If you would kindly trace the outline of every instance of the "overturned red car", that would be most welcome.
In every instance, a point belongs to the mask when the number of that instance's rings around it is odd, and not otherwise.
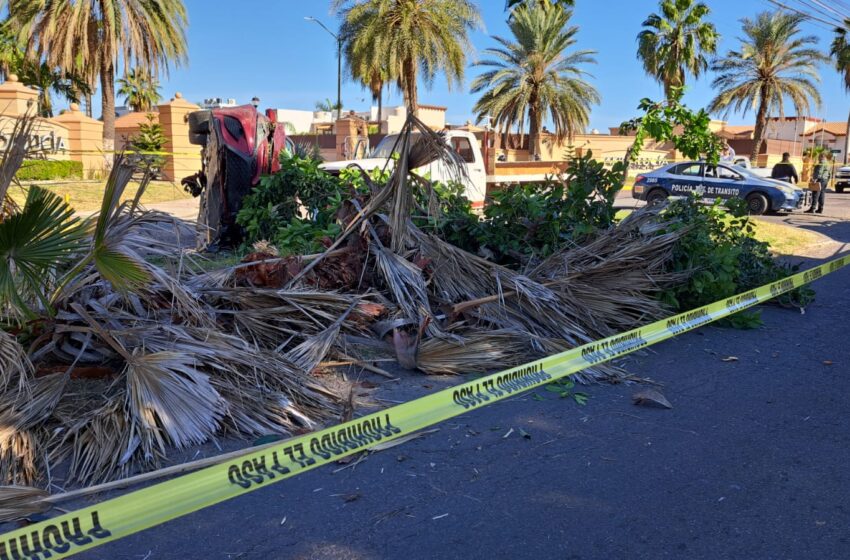
[[[185,189],[194,196],[201,196],[198,220],[203,248],[211,251],[238,245],[243,237],[241,228],[236,223],[236,216],[242,206],[242,200],[258,183],[261,176],[278,171],[280,167],[279,154],[292,142],[287,139],[284,126],[275,121],[273,110],[268,110],[265,115],[261,114],[251,104],[242,106],[196,111],[188,115],[190,142],[203,147],[201,171],[181,181]]]

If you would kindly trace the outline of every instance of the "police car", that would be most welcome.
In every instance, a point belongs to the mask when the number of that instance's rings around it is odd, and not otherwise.
[[[636,178],[632,192],[634,198],[646,201],[651,204],[662,201],[669,197],[688,195],[694,193],[704,199],[713,200],[717,198],[726,199],[737,197],[746,201],[751,214],[761,215],[768,212],[789,211],[810,206],[811,191],[801,189],[782,181],[761,177],[746,169],[724,164],[713,165],[699,161],[671,164],[649,173],[641,174]]]

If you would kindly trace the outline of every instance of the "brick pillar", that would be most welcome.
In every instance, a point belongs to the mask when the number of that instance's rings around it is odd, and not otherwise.
[[[178,92],[170,102],[158,106],[159,114],[159,123],[162,125],[166,141],[163,151],[173,154],[165,157],[165,163],[161,169],[166,179],[177,182],[183,178],[198,172],[201,168],[201,152],[199,146],[193,145],[189,142],[188,114],[194,111],[200,110],[200,107],[183,99],[182,94]]]
[[[103,130],[103,123],[87,116],[81,112],[78,104],[72,103],[69,110],[51,120],[64,126],[68,131],[68,148],[70,155],[70,159],[81,162],[83,167],[83,176],[87,178],[102,176],[112,160],[111,154],[104,154],[102,138]]]
[[[5,82],[0,85],[0,116],[17,117],[23,116],[27,114],[35,115],[37,110],[37,102],[38,94],[37,90],[29,88],[18,81],[18,77],[14,74],[10,74]]]
[[[349,154],[355,147],[358,137],[365,136],[367,132],[366,122],[353,114],[353,112],[348,115],[342,117],[335,122],[336,146],[336,153],[339,160],[347,159]]]

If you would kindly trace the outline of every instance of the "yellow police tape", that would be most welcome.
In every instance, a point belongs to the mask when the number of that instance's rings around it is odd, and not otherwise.
[[[572,374],[594,365],[614,359],[725,317],[799,287],[850,264],[850,256],[846,256],[736,296],[623,333],[584,345],[574,349],[452,387],[327,429],[249,450],[239,458],[111,499],[104,502],[3,534],[0,538],[0,559],[43,558],[63,558],[134,533],[299,474],[365,449],[379,442],[385,442]]]

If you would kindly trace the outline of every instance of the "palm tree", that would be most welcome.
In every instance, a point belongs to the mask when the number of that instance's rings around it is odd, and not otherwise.
[[[706,56],[715,54],[719,36],[713,24],[705,21],[710,11],[705,4],[691,0],[661,0],[659,7],[662,14],[653,13],[642,24],[644,28],[638,35],[638,47],[637,56],[642,61],[647,74],[657,79],[663,85],[666,98],[670,98],[671,88],[684,86],[687,74],[691,74],[696,78],[708,68],[708,61]]]
[[[360,82],[371,93],[372,101],[378,103],[378,120],[380,120],[382,111],[382,100],[383,88],[389,78],[389,72],[383,59],[379,53],[362,49],[358,50],[353,48],[354,42],[349,40],[345,45],[345,54],[349,71],[352,78]]]
[[[140,68],[133,68],[122,78],[118,80],[119,85],[118,94],[124,97],[126,103],[135,112],[149,111],[160,101],[161,97],[159,93],[159,83],[155,78]]]
[[[756,120],[753,138],[754,142],[751,160],[756,161],[763,142],[767,121],[771,113],[777,110],[780,116],[784,115],[786,98],[790,99],[797,114],[809,114],[813,100],[815,107],[820,106],[821,98],[815,83],[820,80],[816,66],[827,58],[813,46],[818,42],[817,36],[801,36],[799,27],[804,17],[795,13],[773,12],[762,12],[754,19],[742,18],[744,36],[741,40],[740,51],[729,51],[726,56],[712,62],[712,70],[718,74],[712,85],[719,92],[709,105],[709,111],[726,115],[733,110],[745,115],[750,108],[756,109]]]
[[[561,140],[585,128],[589,121],[590,106],[600,101],[598,91],[584,79],[587,73],[581,69],[582,65],[595,63],[594,51],[584,50],[569,51],[576,43],[577,27],[569,25],[572,12],[545,0],[537,0],[515,9],[509,23],[515,41],[499,37],[493,37],[502,46],[485,50],[484,54],[493,58],[480,61],[476,65],[490,69],[473,80],[472,93],[484,92],[474,107],[479,122],[489,115],[499,130],[507,131],[515,126],[523,131],[527,119],[529,123],[531,151],[535,153],[543,119],[547,112],[554,125],[556,137]]]
[[[185,28],[187,24],[186,13],[182,0],[9,0],[10,19],[16,24],[18,30],[26,30],[28,48],[44,57],[47,63],[71,72],[81,68],[98,74],[102,101],[104,150],[110,150],[114,147],[115,95],[115,69],[120,60],[125,67],[137,66],[154,75],[184,61],[186,51]]]
[[[449,87],[463,83],[467,53],[471,51],[468,32],[482,23],[477,7],[469,0],[335,0],[333,6],[340,14],[342,21],[340,33],[347,51],[360,57],[363,52],[382,57],[390,79],[394,79],[403,93],[408,111],[415,114],[418,108],[418,80],[420,72],[426,85],[430,85],[439,71],[445,72]]]
[[[843,74],[843,79],[846,90],[850,92],[850,18],[844,20],[844,26],[835,29],[836,35],[832,43],[830,53],[835,59],[835,64],[837,71]],[[850,159],[850,115],[848,115],[848,119],[845,138],[844,159],[845,165]]]
[[[316,111],[325,112],[332,112],[337,111],[342,109],[341,105],[336,102],[331,101],[328,97],[324,100],[315,102],[315,107]]]
[[[508,11],[516,7],[536,1],[537,0],[506,0],[505,10]],[[551,0],[552,2],[561,6],[565,8],[572,8],[574,5],[574,0]]]
[[[20,82],[39,91],[38,102],[38,114],[43,117],[54,117],[51,91],[63,97],[68,101],[74,103],[79,103],[81,96],[88,92],[88,85],[81,77],[66,73],[45,63],[30,60],[22,57],[12,68],[13,73],[17,74]]]

